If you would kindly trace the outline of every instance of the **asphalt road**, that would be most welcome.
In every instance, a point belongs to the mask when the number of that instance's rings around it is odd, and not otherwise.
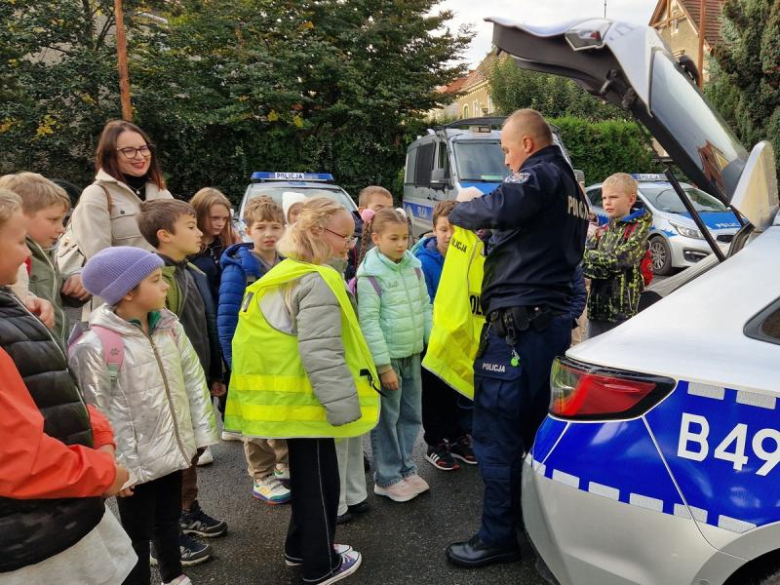
[[[418,443],[416,456],[421,476],[430,483],[432,491],[408,503],[398,504],[372,494],[372,483],[369,478],[369,501],[373,507],[368,513],[337,529],[337,542],[350,544],[363,554],[363,563],[358,572],[344,581],[355,585],[380,583],[384,585],[419,584],[466,585],[479,584],[502,585],[542,585],[546,583],[534,569],[535,559],[526,541],[522,541],[524,557],[520,563],[500,565],[472,571],[452,567],[445,561],[444,550],[451,541],[469,538],[477,529],[481,507],[482,487],[477,467],[463,468],[455,473],[438,471],[424,460],[422,446]],[[224,442],[212,448],[216,461],[210,466],[200,468],[200,504],[206,512],[229,523],[229,533],[224,537],[211,540],[215,556],[209,562],[185,569],[195,584],[256,585],[297,585],[301,582],[298,570],[285,567],[283,556],[283,544],[289,519],[289,506],[271,507],[251,497],[251,481],[246,472],[242,444],[235,442]],[[155,573],[152,581],[159,583],[159,576]]]

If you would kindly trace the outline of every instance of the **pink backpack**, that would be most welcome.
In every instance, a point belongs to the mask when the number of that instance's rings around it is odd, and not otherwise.
[[[116,332],[110,329],[97,325],[91,326],[77,323],[74,327],[68,340],[68,357],[72,355],[75,344],[87,331],[91,330],[96,334],[102,344],[104,360],[109,372],[109,379],[113,387],[116,382],[124,360],[124,345],[121,336]]]

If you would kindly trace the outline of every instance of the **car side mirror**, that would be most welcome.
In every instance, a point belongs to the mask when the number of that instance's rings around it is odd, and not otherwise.
[[[446,172],[445,169],[434,169],[431,174],[430,185],[431,188],[437,190],[444,190],[451,185],[450,180],[445,175]]]

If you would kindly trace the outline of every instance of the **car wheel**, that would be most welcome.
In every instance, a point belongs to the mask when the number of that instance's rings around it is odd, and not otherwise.
[[[652,257],[652,269],[654,274],[664,276],[671,274],[672,270],[672,256],[670,247],[663,237],[657,236],[650,240],[650,250]]]

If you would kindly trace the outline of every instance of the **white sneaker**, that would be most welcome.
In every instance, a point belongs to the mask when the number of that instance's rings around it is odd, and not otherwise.
[[[193,585],[191,580],[185,575],[181,575],[172,581],[168,583],[163,582],[163,585]]]
[[[274,470],[274,474],[277,479],[283,482],[290,482],[290,470],[288,466],[277,465]]]
[[[336,553],[342,556],[347,553],[348,553],[354,550],[350,545],[342,544],[335,544],[334,542],[333,548]],[[291,557],[285,554],[285,562],[288,567],[292,567],[299,566],[303,564],[303,559],[299,558]]]
[[[221,439],[224,441],[230,441],[243,442],[243,436],[241,433],[233,431],[223,430],[221,434]]]
[[[196,466],[203,466],[211,464],[215,461],[210,447],[206,447],[204,451],[200,456],[197,461]]]
[[[291,497],[291,493],[289,489],[284,486],[273,474],[260,480],[254,480],[253,496],[271,505],[275,505],[284,504],[290,501]]]
[[[342,560],[340,566],[333,575],[325,579],[316,581],[311,581],[303,580],[304,583],[310,583],[318,585],[330,585],[339,581],[355,573],[361,564],[362,560],[362,555],[358,552],[353,550],[342,555]]]
[[[386,497],[396,502],[406,502],[417,497],[418,493],[410,484],[405,481],[401,481],[386,487],[382,487],[378,485],[374,484],[374,492],[376,495]]]
[[[404,478],[404,482],[408,484],[414,491],[418,495],[423,493],[429,490],[430,488],[429,484],[417,474],[414,474]]]

